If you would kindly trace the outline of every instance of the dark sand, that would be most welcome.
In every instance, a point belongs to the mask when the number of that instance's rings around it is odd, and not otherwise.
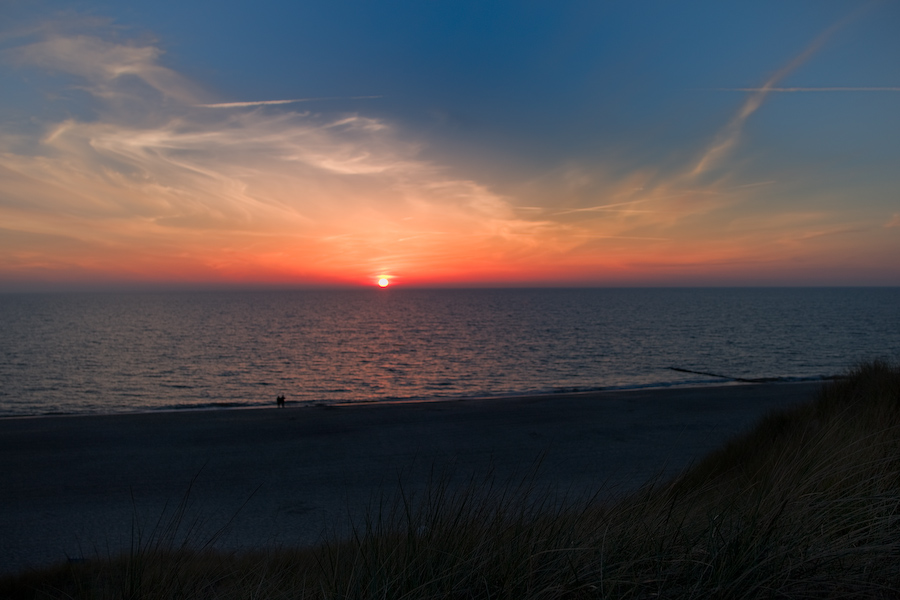
[[[741,431],[747,430],[766,412],[810,399],[821,383],[762,384],[437,402],[298,408],[241,410],[195,411],[115,415],[0,419],[0,574],[72,559],[127,551],[134,521],[147,537],[161,519],[164,526],[192,483],[185,526],[195,525],[194,538],[202,542],[235,517],[217,545],[227,549],[315,543],[330,526],[346,527],[349,515],[359,519],[366,504],[383,493],[392,497],[400,481],[407,491],[422,490],[431,470],[461,479],[494,474],[499,482],[527,475],[540,458],[535,483],[574,493],[622,494],[656,476],[672,476]]]

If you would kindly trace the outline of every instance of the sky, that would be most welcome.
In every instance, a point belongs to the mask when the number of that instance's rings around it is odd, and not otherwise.
[[[0,0],[0,291],[146,286],[366,286],[386,277],[392,286],[615,286],[900,285],[900,1],[786,0],[746,2],[696,1],[318,1],[158,0],[154,2]]]

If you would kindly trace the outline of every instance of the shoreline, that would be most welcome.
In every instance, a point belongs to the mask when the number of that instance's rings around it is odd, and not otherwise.
[[[768,385],[823,384],[842,378],[844,375],[815,375],[817,376],[775,377],[753,379],[731,378],[723,376],[721,380],[654,383],[572,390],[517,392],[489,395],[416,397],[342,401],[288,400],[285,408],[319,408],[324,406],[345,407],[372,405],[397,405],[470,401],[498,401],[532,398],[562,398],[572,396],[590,396],[649,391],[661,391],[683,389],[699,389],[753,385]],[[139,408],[110,412],[50,412],[30,414],[0,414],[0,421],[15,419],[33,419],[67,417],[90,417],[147,414],[256,410],[276,408],[274,402],[248,404],[228,403],[217,403],[149,408]]]
[[[273,544],[306,545],[321,541],[324,532],[346,533],[347,519],[362,519],[367,504],[393,495],[400,485],[413,496],[435,477],[478,482],[490,477],[498,483],[528,480],[572,494],[625,494],[656,477],[670,477],[751,425],[768,412],[808,400],[825,382],[753,383],[446,400],[354,403],[269,410],[180,410],[136,413],[84,414],[0,419],[0,467],[7,476],[0,500],[0,575],[61,561],[119,553],[130,548],[132,525],[137,524],[147,536],[171,515],[190,489],[185,523],[196,522],[198,539],[234,520],[215,546],[227,550],[253,549]]]

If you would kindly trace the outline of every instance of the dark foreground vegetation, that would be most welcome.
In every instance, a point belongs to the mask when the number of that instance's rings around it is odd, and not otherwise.
[[[126,556],[58,567],[0,581],[0,598],[230,598],[401,599],[760,598],[900,598],[900,367],[877,362],[857,367],[846,378],[826,385],[814,402],[766,417],[755,429],[717,451],[674,480],[650,483],[634,495],[612,502],[597,499],[560,501],[556,495],[522,486],[436,484],[415,502],[402,496],[358,527],[353,538],[303,550],[281,548],[239,555],[191,550],[157,540],[139,544]]]

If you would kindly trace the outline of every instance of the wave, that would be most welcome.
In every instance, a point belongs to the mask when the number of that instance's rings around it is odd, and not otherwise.
[[[751,378],[731,377],[702,373],[709,377],[601,386],[569,386],[512,390],[501,392],[486,392],[463,395],[449,395],[365,397],[357,399],[313,400],[309,399],[287,400],[290,407],[341,406],[427,402],[445,402],[476,399],[483,400],[541,396],[560,396],[564,395],[677,388],[703,387],[731,385],[804,383],[840,379],[841,375],[778,376]],[[182,402],[151,406],[122,407],[115,410],[99,410],[95,407],[86,407],[81,410],[53,410],[38,412],[23,411],[0,414],[0,418],[73,416],[82,415],[108,415],[192,411],[236,410],[249,409],[276,408],[275,401],[233,401]],[[698,373],[685,369],[672,368],[676,371]]]

